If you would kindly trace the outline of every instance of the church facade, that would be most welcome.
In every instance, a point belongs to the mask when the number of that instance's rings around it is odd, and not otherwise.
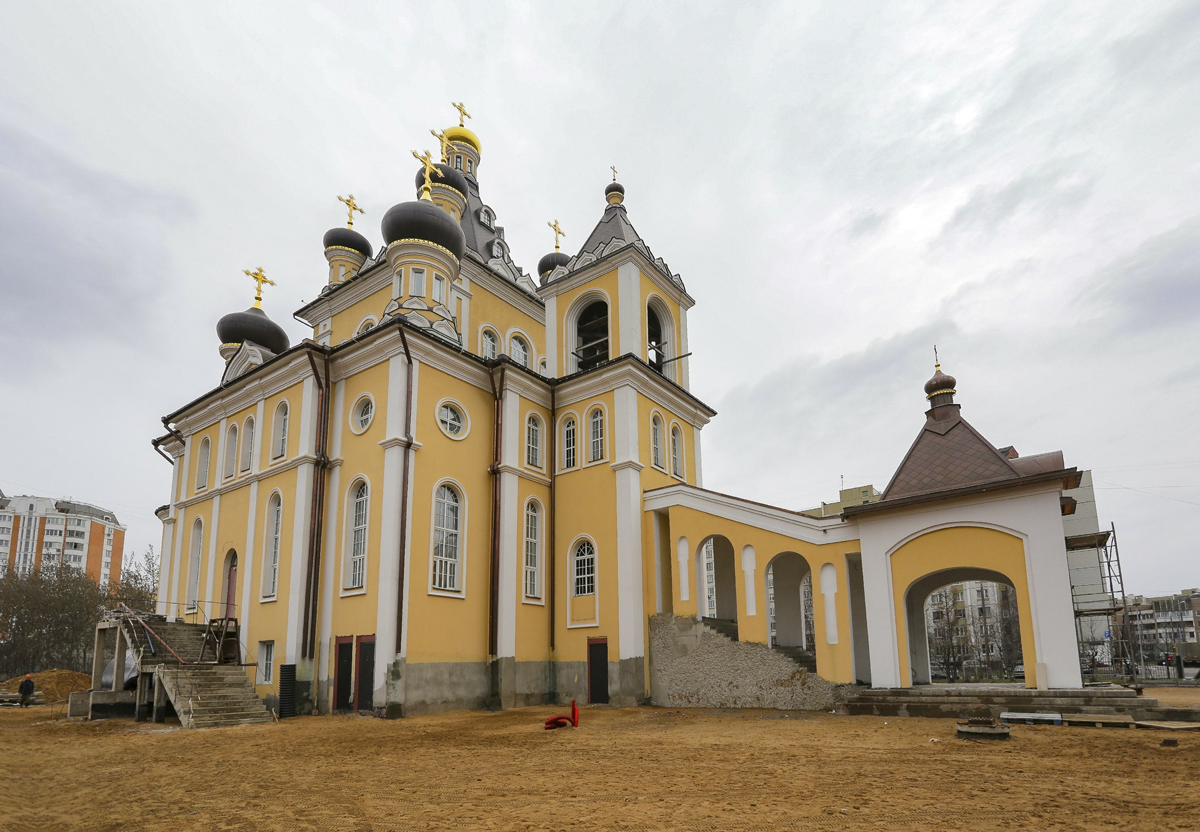
[[[442,163],[420,156],[415,199],[394,206],[382,217],[380,250],[352,228],[357,205],[348,197],[349,225],[325,234],[326,287],[295,315],[312,326],[312,335],[294,346],[260,306],[263,271],[255,307],[223,317],[217,327],[225,367],[219,385],[163,418],[166,433],[153,443],[174,464],[169,502],[158,510],[164,526],[158,613],[194,622],[236,617],[244,657],[263,697],[276,695],[280,666],[294,666],[302,709],[380,709],[392,716],[467,707],[507,707],[577,699],[583,702],[707,701],[692,676],[656,677],[652,628],[666,621],[705,625],[699,603],[714,582],[718,636],[768,649],[802,646],[816,674],[831,683],[902,687],[929,680],[923,606],[928,593],[956,580],[999,580],[1017,590],[1029,686],[1080,686],[1061,514],[1069,508],[1061,494],[1078,475],[1057,453],[1022,459],[1001,453],[960,417],[952,379],[938,371],[927,387],[927,422],[881,499],[819,518],[704,490],[700,436],[715,412],[690,392],[687,314],[694,302],[683,283],[633,229],[615,173],[598,223],[575,255],[556,250],[541,259],[536,280],[513,263],[501,225],[480,191],[481,142],[461,120],[440,134]],[[799,581],[811,575],[814,614],[809,632],[800,615]],[[767,583],[774,591],[775,639],[768,636]]]

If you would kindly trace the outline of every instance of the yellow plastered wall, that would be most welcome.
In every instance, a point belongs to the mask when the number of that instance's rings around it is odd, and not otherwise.
[[[483,281],[471,281],[471,290],[469,331],[462,333],[467,350],[477,355],[482,355],[482,329],[485,325],[497,333],[501,353],[508,353],[508,333],[515,327],[528,337],[533,354],[531,358],[531,368],[537,371],[539,360],[545,356],[546,328],[544,318],[534,318],[521,309],[489,291]],[[463,317],[460,309],[455,311],[461,324]]]
[[[419,370],[414,417],[415,439],[423,445],[416,453],[412,500],[411,557],[406,595],[408,599],[407,658],[408,663],[482,661],[487,660],[490,565],[491,503],[491,477],[487,469],[492,456],[494,406],[491,390],[478,388],[424,363]],[[461,490],[465,506],[465,539],[460,547],[461,595],[440,595],[431,590],[431,572],[434,494],[440,480],[451,478]],[[463,408],[470,428],[461,441],[448,438],[437,424],[437,409],[443,398],[452,398]]]
[[[275,641],[274,664],[294,662],[296,657],[286,655],[286,629],[289,603],[302,603],[302,599],[291,599],[287,590],[294,566],[292,559],[293,532],[296,512],[304,509],[296,503],[296,469],[290,468],[260,479],[258,488],[255,523],[254,549],[249,560],[251,583],[249,596],[250,620],[246,635],[247,651],[255,652],[259,641]],[[281,501],[280,552],[276,595],[264,597],[265,556],[269,553],[268,540],[271,532],[268,521],[268,504],[273,494],[279,494]],[[257,686],[259,696],[270,694],[272,686]],[[254,668],[247,668],[248,674],[254,672]],[[241,532],[244,538],[245,530],[243,525]]]
[[[891,555],[891,564],[899,655],[901,685],[911,687],[907,618],[905,600],[908,589],[916,581],[933,573],[949,569],[978,568],[1001,573],[1009,579],[1017,594],[1022,647],[1026,672],[1026,687],[1036,688],[1036,654],[1029,598],[1024,542],[1018,537],[993,529],[977,527],[955,527],[928,532],[904,544]]]
[[[564,661],[585,661],[587,638],[608,637],[610,655],[619,655],[616,537],[616,477],[611,465],[613,453],[612,418],[613,394],[605,393],[595,398],[560,407],[558,431],[561,438],[563,420],[569,412],[575,415],[579,429],[578,457],[575,469],[560,470],[556,483],[557,519],[555,557],[559,597],[565,600],[566,610],[557,613],[555,658]],[[574,597],[573,553],[578,541],[583,536],[590,538],[596,547],[595,596]],[[605,408],[605,459],[594,463],[588,461],[590,442],[588,417],[597,403]]]
[[[170,612],[172,616],[183,616],[188,623],[203,623],[203,617],[198,610],[193,613],[187,613],[188,589],[189,578],[193,568],[193,560],[198,558],[200,563],[197,598],[203,599],[205,576],[211,537],[215,532],[212,522],[212,499],[207,499],[188,507],[184,518],[183,553],[181,560],[181,567],[175,578],[176,583],[174,596],[178,602]],[[202,536],[198,555],[194,547],[195,523],[198,517],[202,522]]]
[[[669,509],[670,545],[669,557],[675,558],[677,542],[681,536],[687,536],[689,548],[688,572],[689,600],[681,600],[679,568],[673,562],[672,579],[673,606],[676,615],[697,616],[696,578],[697,552],[706,539],[715,535],[725,536],[733,544],[738,616],[738,636],[740,641],[766,644],[768,640],[766,571],[773,558],[780,553],[795,552],[806,559],[813,573],[814,643],[818,674],[829,681],[840,683],[854,683],[846,554],[859,551],[858,540],[817,545],[684,507],[674,506]],[[835,596],[838,644],[828,644],[825,622],[825,597],[819,590],[819,576],[822,566],[831,563],[836,571],[838,591]],[[742,550],[745,545],[752,545],[756,552],[754,577],[757,615],[747,616],[746,576],[742,568]]]
[[[382,362],[344,379],[342,406],[339,422],[331,425],[331,433],[340,433],[340,464],[337,493],[327,493],[327,500],[332,510],[329,515],[334,526],[331,545],[322,555],[332,560],[332,578],[331,637],[374,635],[378,625],[379,570],[382,557],[397,557],[396,552],[386,553],[380,550],[383,520],[383,468],[384,454],[378,443],[385,438],[388,406],[388,363]],[[367,552],[364,584],[362,588],[351,588],[350,542],[354,497],[360,483],[365,481],[368,487]],[[357,419],[357,407],[365,395],[369,395],[374,405],[372,418],[365,430],[360,428]],[[331,644],[324,647],[332,679],[334,654]]]
[[[549,611],[550,571],[548,560],[550,490],[548,484],[521,476],[518,481],[518,502],[515,507],[517,532],[516,583],[518,598],[516,609],[516,660],[521,661],[544,661],[549,657],[550,649]],[[520,468],[532,477],[547,477],[552,469],[550,450],[553,437],[549,409],[521,398],[519,408],[521,416]],[[540,567],[539,594],[530,597],[525,591],[526,521],[526,505],[534,499],[539,507],[539,527],[538,550]],[[527,420],[532,415],[538,418],[540,426],[541,467],[529,465],[527,449]]]
[[[256,452],[259,456],[261,472],[267,472],[271,467],[279,465],[294,457],[298,453],[300,445],[300,422],[303,403],[303,382],[299,382],[278,393],[264,399],[263,425],[259,426]],[[288,404],[288,414],[286,452],[282,457],[273,457],[276,422],[279,416],[278,409],[279,404],[286,400]]]
[[[569,357],[575,345],[567,341],[568,336],[566,322],[575,311],[573,307],[575,303],[582,295],[597,291],[603,292],[607,297],[609,320],[609,355],[614,358],[618,350],[619,316],[618,272],[614,269],[595,277],[582,285],[558,295],[556,303],[557,320],[553,324],[556,328],[558,342],[560,346],[558,353],[559,366],[556,372],[550,368],[553,375],[562,376],[571,373]]]

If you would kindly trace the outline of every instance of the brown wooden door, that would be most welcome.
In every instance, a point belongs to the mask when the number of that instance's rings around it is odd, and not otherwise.
[[[606,638],[588,639],[588,698],[590,703],[597,704],[605,704],[609,703],[608,678],[608,650]]]
[[[353,687],[352,683],[354,646],[352,637],[339,637],[336,641],[335,653],[334,710],[350,710],[353,705]]]
[[[357,638],[357,664],[355,702],[355,710],[371,710],[373,706],[375,651],[375,636],[361,636]]]

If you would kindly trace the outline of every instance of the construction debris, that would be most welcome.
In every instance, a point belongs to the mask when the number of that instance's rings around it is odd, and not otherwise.
[[[66,701],[71,692],[90,689],[91,680],[88,674],[67,670],[46,670],[32,674],[35,687],[35,705],[40,694],[42,702],[55,703]],[[21,675],[0,683],[0,694],[12,694],[16,697],[15,701],[19,701],[17,694],[19,684],[25,677]],[[9,697],[0,697],[1,701]]]

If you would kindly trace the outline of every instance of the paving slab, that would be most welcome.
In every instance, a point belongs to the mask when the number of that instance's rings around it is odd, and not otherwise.
[[[1044,724],[1063,725],[1063,716],[1058,713],[1034,713],[1012,712],[1002,712],[1000,716],[1002,722],[1007,723],[1017,722],[1030,725],[1037,724]]]

